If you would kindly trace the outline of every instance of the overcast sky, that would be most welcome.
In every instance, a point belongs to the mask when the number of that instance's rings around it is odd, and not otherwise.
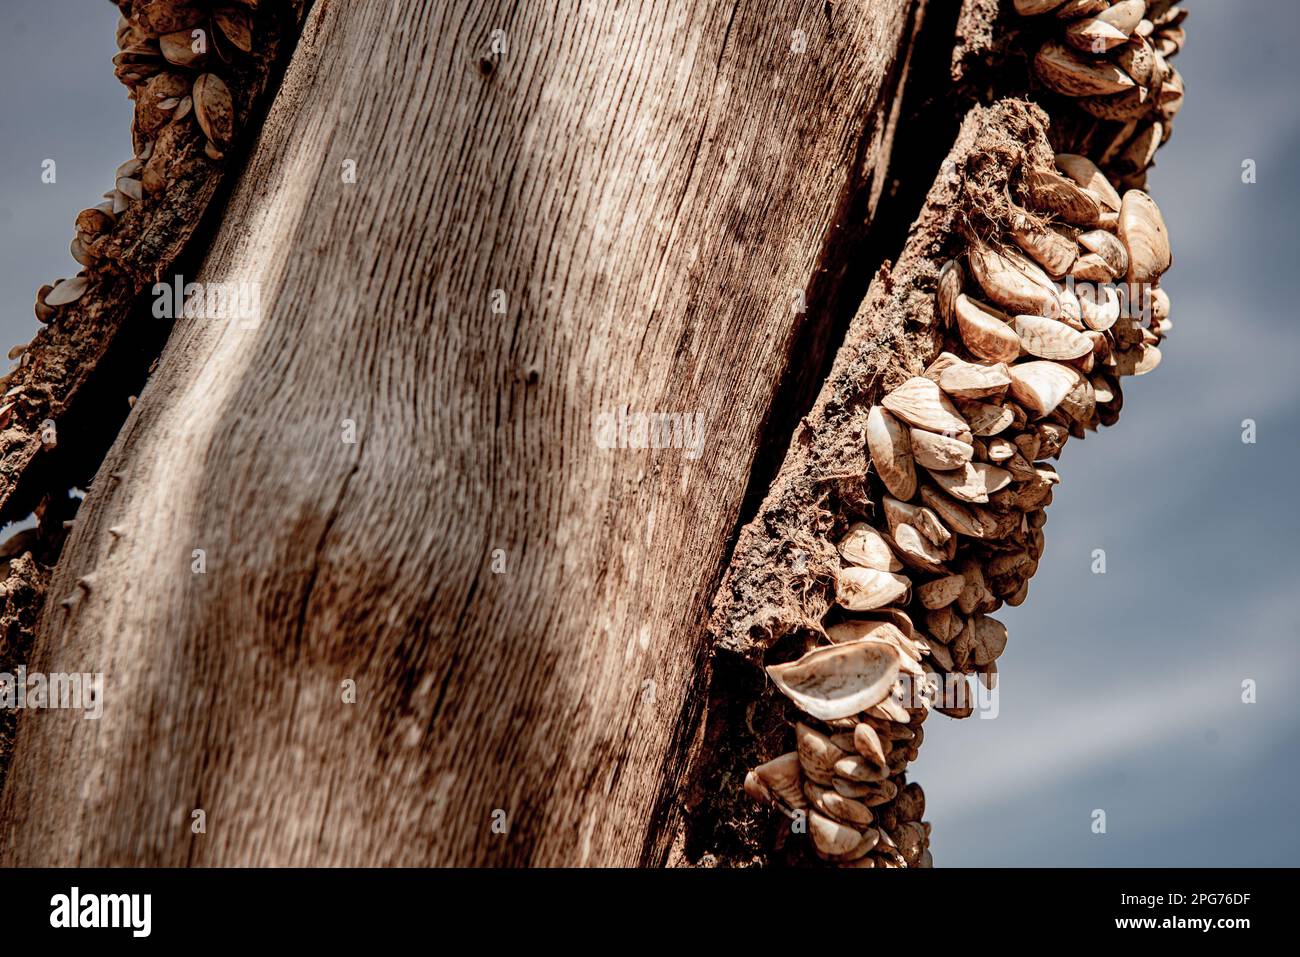
[[[1046,553],[1025,605],[998,613],[1012,631],[1002,669],[998,718],[955,722],[935,714],[914,776],[927,791],[937,865],[1296,865],[1300,860],[1295,814],[1300,728],[1300,624],[1297,619],[1296,421],[1300,406],[1300,325],[1293,306],[1300,193],[1295,181],[1300,129],[1296,107],[1300,6],[1292,0],[1204,0],[1191,4],[1187,46],[1176,60],[1189,90],[1171,142],[1160,153],[1150,184],[1172,232],[1176,264],[1163,283],[1172,297],[1174,329],[1159,370],[1129,385],[1120,426],[1068,445],[1059,467],[1063,480],[1049,512]],[[116,8],[104,0],[5,0],[7,29],[0,37],[0,74],[9,93],[0,109],[0,292],[5,348],[34,334],[32,302],[37,286],[78,269],[68,252],[75,215],[111,187],[113,168],[130,157],[130,104],[110,73]],[[41,184],[41,162],[57,161],[57,183]],[[1258,703],[1242,704],[1242,681],[1257,681]],[[1106,574],[1091,574],[1094,549],[1106,551]],[[1241,182],[1245,159],[1256,162],[1257,183]],[[1245,419],[1256,422],[1257,442],[1241,442]],[[1106,834],[1091,832],[1096,809],[1106,813]]]
[[[1187,45],[1175,60],[1189,91],[1171,140],[1160,152],[1149,184],[1171,231],[1175,264],[1162,283],[1171,296],[1174,328],[1158,370],[1127,385],[1120,424],[1067,446],[1058,467],[1064,478],[1048,511],[1045,555],[1024,605],[997,613],[1012,633],[1000,667],[999,717],[958,722],[934,715],[914,775],[927,792],[936,863],[950,865],[1300,865],[1300,838],[1295,818],[1300,732],[1300,636],[1296,493],[1300,326],[1296,316],[1298,189],[1300,5],[1291,0],[1204,0],[1188,4]],[[1244,679],[1257,681],[1258,703],[1241,703]],[[1093,549],[1105,550],[1106,574],[1091,574]],[[1106,834],[1091,833],[1093,810],[1106,811]],[[1242,161],[1255,160],[1257,183],[1242,183]],[[1257,423],[1257,443],[1241,442],[1245,419]]]
[[[37,287],[60,277],[71,277],[81,268],[68,253],[77,212],[102,200],[102,194],[112,188],[114,168],[132,157],[130,133],[133,106],[126,98],[126,89],[112,76],[117,8],[107,0],[5,0],[6,31],[0,32],[0,76],[9,92],[0,111],[0,223],[0,322],[5,352],[11,344],[28,341],[39,326],[32,310]],[[56,183],[41,183],[42,164],[46,158],[56,161]]]

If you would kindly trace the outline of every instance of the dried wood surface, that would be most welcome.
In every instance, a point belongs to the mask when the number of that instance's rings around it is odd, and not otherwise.
[[[807,373],[789,347],[821,314],[792,308],[828,262],[853,199],[879,195],[906,50],[920,6],[911,0],[726,5],[684,1],[598,7],[433,0],[399,4],[318,2],[199,280],[261,283],[261,325],[182,321],[89,494],[51,586],[32,668],[105,672],[105,715],[99,723],[58,711],[24,715],[0,810],[0,862],[22,864],[632,864],[660,854],[661,796],[675,792],[703,690],[704,622],[777,382]],[[597,416],[623,407],[642,412],[700,412],[706,427],[704,455],[598,448]],[[193,810],[206,812],[206,833],[191,832]],[[341,181],[346,159],[357,161],[357,183]],[[205,552],[206,573],[192,573],[195,548]],[[356,681],[356,704],[342,701],[345,681]]]

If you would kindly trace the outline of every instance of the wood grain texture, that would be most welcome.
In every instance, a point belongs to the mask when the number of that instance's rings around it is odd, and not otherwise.
[[[94,484],[54,580],[32,668],[105,672],[105,717],[97,722],[59,711],[24,714],[0,811],[0,862],[30,864],[633,864],[640,860],[657,799],[678,772],[705,651],[703,625],[775,384],[800,370],[788,347],[808,315],[792,308],[817,271],[850,191],[879,189],[904,48],[918,5],[908,0],[566,4],[318,2],[200,279],[261,284],[261,325],[183,320]],[[707,428],[704,455],[692,462],[679,450],[604,450],[594,440],[598,416],[622,406],[641,412],[700,412]],[[190,833],[194,808],[206,811],[207,833]],[[206,574],[191,573],[192,550],[206,550]],[[341,182],[344,160],[357,160],[357,183]],[[346,679],[356,680],[357,703],[340,700]],[[356,422],[356,444],[342,442],[344,419]],[[496,810],[507,813],[508,833],[493,833]],[[791,52],[793,31],[805,31],[806,51]]]

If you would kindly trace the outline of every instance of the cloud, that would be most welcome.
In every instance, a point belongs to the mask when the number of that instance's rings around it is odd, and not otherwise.
[[[1059,792],[1071,779],[1104,777],[1108,771],[1131,766],[1156,754],[1209,767],[1209,762],[1190,751],[1196,740],[1171,750],[1168,745],[1214,727],[1232,735],[1234,761],[1246,761],[1251,747],[1264,748],[1277,739],[1293,736],[1297,722],[1292,689],[1300,678],[1300,658],[1295,654],[1294,583],[1281,582],[1272,593],[1236,602],[1247,614],[1223,607],[1211,609],[1202,629],[1215,641],[1184,656],[1155,656],[1168,662],[1167,670],[1126,658],[1123,650],[1132,635],[1108,642],[1101,636],[1088,655],[1091,667],[1058,677],[1050,667],[1003,684],[1002,715],[990,721],[974,717],[959,723],[935,715],[927,723],[926,746],[912,776],[926,788],[936,830],[963,829],[968,818],[981,818],[1033,793]],[[1164,646],[1185,636],[1175,627],[1137,629]],[[1260,702],[1250,706],[1241,702],[1241,680],[1247,676],[1259,681]],[[1147,803],[1160,808],[1168,802],[1156,784]],[[1046,642],[1067,636],[1040,633],[1036,640]]]

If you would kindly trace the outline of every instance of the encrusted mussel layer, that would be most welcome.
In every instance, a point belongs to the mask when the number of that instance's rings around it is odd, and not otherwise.
[[[1014,10],[1024,24],[1041,37],[1032,61],[1033,74],[1042,86],[1064,98],[1096,122],[1079,128],[1088,145],[1083,149],[1109,174],[1120,189],[1145,188],[1147,172],[1159,147],[1169,139],[1185,94],[1182,76],[1171,61],[1184,44],[1186,10],[1171,0],[1014,0]]]
[[[756,765],[745,778],[746,794],[781,811],[818,859],[842,867],[927,867],[932,863],[922,789],[906,775],[923,739],[922,724],[932,710],[960,719],[973,714],[978,696],[972,678],[992,692],[1009,633],[992,613],[1023,602],[1043,552],[1047,506],[1060,479],[1052,464],[1068,441],[1117,421],[1122,403],[1121,379],[1155,370],[1172,323],[1161,276],[1173,263],[1161,210],[1143,189],[1156,149],[1167,139],[1183,95],[1182,80],[1167,60],[1182,46],[1182,10],[1161,0],[1015,0],[1015,13],[1026,18],[1054,18],[1032,58],[1038,81],[1093,121],[1069,117],[1080,151],[1022,158],[999,216],[976,216],[956,230],[960,252],[938,272],[933,310],[942,320],[942,350],[923,372],[898,383],[871,406],[862,438],[873,475],[868,496],[828,522],[837,534],[833,594],[820,621],[811,623],[812,645],[765,670],[792,708],[787,751]]]

